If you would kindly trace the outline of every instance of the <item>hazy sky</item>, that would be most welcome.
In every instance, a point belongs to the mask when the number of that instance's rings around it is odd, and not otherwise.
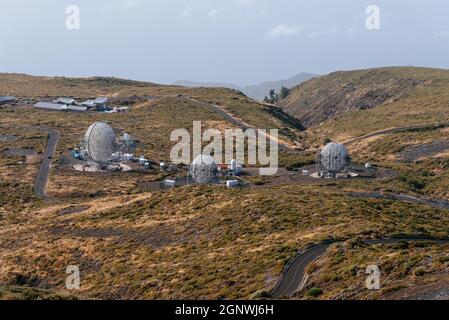
[[[444,0],[190,0],[0,0],[1,17],[0,22],[0,72],[16,72],[43,75],[83,76],[104,75],[167,83],[182,79],[201,81],[221,81],[245,84],[285,78],[300,72],[325,73],[337,70],[396,65],[410,65],[449,68],[449,2]],[[380,10],[380,30],[371,31],[366,28],[365,22],[368,16],[366,10],[368,5],[377,5]],[[80,10],[80,30],[66,29],[67,5],[77,5]]]

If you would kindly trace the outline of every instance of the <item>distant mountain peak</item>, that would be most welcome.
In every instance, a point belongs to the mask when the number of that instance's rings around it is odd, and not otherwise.
[[[282,87],[290,88],[298,85],[306,81],[318,76],[319,75],[308,73],[300,73],[296,75],[287,79],[275,81],[265,81],[259,84],[255,85],[241,86],[234,84],[230,83],[218,82],[199,82],[184,80],[175,81],[174,85],[182,86],[187,87],[222,87],[237,90],[242,92],[246,95],[256,100],[263,100],[265,96],[267,96],[270,90],[274,89],[278,93]]]

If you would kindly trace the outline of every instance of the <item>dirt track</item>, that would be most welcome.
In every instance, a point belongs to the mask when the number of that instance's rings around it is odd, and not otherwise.
[[[448,124],[437,123],[433,123],[435,124],[412,125],[411,126],[397,127],[379,130],[374,132],[372,132],[362,136],[349,139],[342,142],[342,144],[346,145],[347,146],[359,141],[362,140],[381,135],[399,132],[403,131],[412,130],[431,128],[435,127],[436,128],[447,125]]]
[[[210,109],[215,112],[222,116],[225,120],[240,128],[245,130],[248,129],[257,129],[252,127],[248,124],[236,118],[227,112],[222,108],[216,105],[204,102],[194,99],[190,97],[182,97],[187,100],[203,106]],[[297,150],[293,147],[277,140],[274,141],[278,144],[279,150],[291,152],[297,152]],[[267,134],[265,135],[269,140],[273,141],[273,137]]]
[[[404,150],[400,153],[400,157],[402,161],[410,163],[421,159],[431,157],[449,151],[449,141],[433,141],[432,143],[419,145]]]

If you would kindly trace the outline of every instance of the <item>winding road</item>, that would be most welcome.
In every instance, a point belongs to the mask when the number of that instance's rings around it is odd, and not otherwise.
[[[315,261],[325,254],[330,245],[339,241],[328,241],[310,247],[298,253],[294,258],[289,261],[285,267],[280,280],[271,293],[271,298],[277,298],[290,297],[303,287],[307,279],[306,269],[308,265]],[[408,202],[420,205],[427,205],[436,208],[449,210],[449,202],[442,200],[433,200],[421,199],[413,196],[400,194],[386,194],[359,192],[349,192],[348,196],[377,199],[384,199]],[[369,245],[382,244],[388,244],[402,242],[430,241],[442,244],[449,243],[449,239],[428,238],[418,237],[399,237],[395,238],[388,238],[364,240],[363,242]]]
[[[280,280],[271,293],[271,298],[278,298],[287,297],[292,295],[305,285],[307,278],[306,269],[308,265],[318,259],[325,254],[330,245],[337,241],[330,241],[315,245],[303,251],[299,252],[297,256],[290,260],[285,267]],[[413,203],[421,205],[428,205],[440,209],[449,209],[449,203],[445,201],[421,199],[412,196],[400,194],[390,194],[386,195],[374,193],[349,193],[353,196],[367,198],[384,199],[388,199]],[[381,135],[410,130],[422,129],[435,127],[436,128],[447,125],[442,123],[433,123],[435,124],[414,125],[401,127],[397,127],[380,130],[361,136],[349,139],[341,143],[347,146],[362,140]],[[183,97],[187,100],[210,109],[219,114],[227,121],[243,129],[248,129],[252,127],[229,114],[219,107],[219,106],[199,101],[189,97]],[[440,243],[449,243],[449,240],[430,238],[409,237],[407,238],[390,238],[367,240],[363,242],[370,245],[379,244],[387,244],[400,242],[429,241]],[[279,143],[279,149],[290,151],[297,151],[287,145]],[[308,152],[312,150],[305,150]]]
[[[306,270],[307,266],[315,261],[325,253],[332,242],[316,245],[298,253],[296,257],[288,262],[284,269],[284,271],[280,280],[274,289],[271,293],[271,298],[280,298],[293,295],[298,289],[304,285],[307,279]]]
[[[272,291],[270,295],[273,298],[278,299],[292,296],[299,290],[303,288],[307,280],[306,267],[317,260],[326,253],[331,244],[339,242],[340,241],[328,241],[317,245],[312,246],[300,252],[291,260],[286,265],[278,283]],[[438,244],[445,244],[449,243],[449,239],[426,238],[422,237],[399,237],[395,238],[388,238],[364,240],[363,242],[368,245],[389,244],[403,242],[434,242]]]
[[[337,241],[329,241],[308,248],[298,253],[293,259],[289,261],[285,267],[280,280],[271,293],[272,298],[290,297],[305,285],[307,278],[306,270],[307,266],[318,259],[325,254],[330,245]],[[440,209],[449,209],[449,202],[442,200],[433,200],[421,199],[413,196],[401,194],[390,194],[366,193],[354,193],[349,193],[350,196],[378,199],[385,199],[401,201],[413,203],[421,205],[428,205]],[[437,127],[448,125],[443,123],[433,123],[435,124],[416,125],[392,128],[381,130],[347,140],[341,143],[347,146],[356,142],[376,136],[404,131]],[[441,244],[445,244],[449,243],[449,239],[424,238],[414,237],[406,238],[388,238],[367,240],[363,242],[370,245],[379,244],[386,244],[402,242],[430,241]]]
[[[307,266],[318,259],[325,254],[330,245],[337,241],[328,241],[308,248],[298,253],[286,266],[280,280],[271,294],[271,298],[279,298],[292,296],[296,292],[305,285],[307,278],[306,270]],[[28,127],[24,129],[33,129],[48,132],[49,138],[45,149],[43,153],[43,159],[37,175],[34,191],[37,197],[46,200],[51,199],[46,195],[46,190],[53,157],[60,138],[60,131],[44,127]],[[367,198],[385,198],[427,205],[442,209],[449,209],[449,203],[442,201],[435,201],[419,199],[415,197],[406,195],[394,195],[396,194],[387,195],[364,193],[353,193],[349,195]],[[449,243],[449,240],[430,238],[409,237],[405,238],[390,238],[366,240],[365,243],[370,245],[395,243],[405,241],[409,242],[416,241],[430,241],[442,244]],[[249,128],[245,124],[240,123],[224,112],[223,116],[227,119],[232,118],[232,123],[245,128]],[[217,107],[216,111],[222,113],[223,111]]]
[[[290,297],[305,285],[307,278],[306,268],[312,263],[325,254],[330,246],[339,241],[329,241],[312,246],[300,251],[295,257],[288,262],[283,271],[280,280],[270,294],[272,298],[277,298]],[[27,127],[23,129],[46,131],[49,135],[48,141],[43,154],[43,158],[36,179],[34,190],[36,196],[44,200],[50,199],[46,193],[49,175],[55,151],[60,138],[60,131],[44,127]],[[353,193],[349,195],[367,198],[376,198],[393,199],[427,205],[442,209],[449,209],[449,203],[442,201],[435,201],[419,199],[412,196],[392,194],[388,195],[364,193]],[[343,142],[346,145],[375,136],[408,130],[442,126],[442,123],[435,124],[419,125],[385,129],[347,140]],[[208,103],[199,101],[189,97],[182,98],[203,106],[221,115],[224,119],[238,127],[245,129],[253,128],[251,126],[234,117],[218,106]],[[369,245],[384,244],[403,242],[429,241],[441,244],[449,243],[449,240],[445,239],[410,237],[402,238],[389,238],[365,240],[364,243]],[[285,144],[279,143],[280,150],[297,151]],[[268,136],[270,140],[273,138]]]

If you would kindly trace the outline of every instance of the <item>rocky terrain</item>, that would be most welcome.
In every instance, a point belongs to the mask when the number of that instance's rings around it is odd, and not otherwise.
[[[371,109],[386,103],[392,103],[403,98],[419,88],[430,84],[432,76],[426,74],[432,70],[413,68],[381,68],[355,71],[335,72],[328,75],[312,79],[293,88],[289,96],[279,103],[286,112],[295,117],[307,127],[312,127],[349,111]],[[434,71],[443,73],[445,71]]]

